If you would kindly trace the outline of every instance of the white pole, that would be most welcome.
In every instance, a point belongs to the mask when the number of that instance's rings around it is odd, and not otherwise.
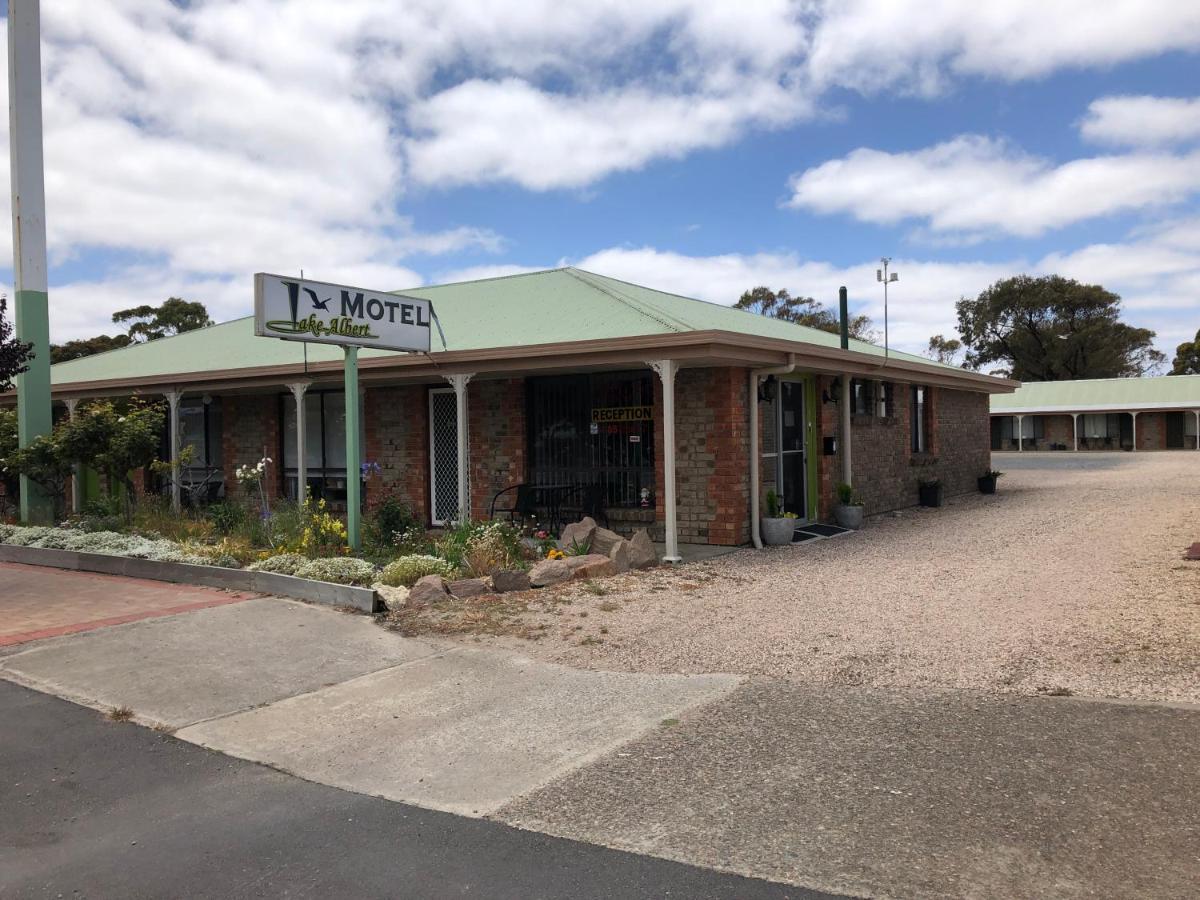
[[[183,393],[177,389],[163,393],[169,405],[169,459],[171,474],[171,482],[170,487],[172,511],[178,515],[181,511],[181,479],[182,473],[180,463],[180,435],[179,406]]]
[[[305,396],[311,382],[296,382],[287,385],[293,395],[295,407],[297,474],[297,486],[296,499],[297,503],[304,503],[307,496],[306,421],[306,411]]]
[[[1138,412],[1136,411],[1131,412],[1132,426],[1132,451],[1137,451],[1137,420]]]
[[[1079,448],[1078,443],[1078,418],[1079,414],[1075,413],[1072,413],[1073,425],[1073,433],[1074,451],[1077,452]]]
[[[1200,452],[1200,410],[1194,410],[1195,414],[1197,427],[1196,442],[1196,449]]]
[[[1017,448],[1019,452],[1023,452],[1023,442],[1022,438],[1023,432],[1023,416],[1018,415],[1015,416],[1016,422],[1016,432],[1018,448]]]
[[[678,365],[675,360],[660,360],[647,363],[660,377],[663,390],[664,477],[665,529],[665,554],[662,561],[669,563],[680,563],[683,558],[679,555],[678,540],[676,486],[675,386],[675,381]]]
[[[457,488],[458,504],[456,518],[459,523],[471,520],[471,503],[469,493],[469,446],[468,423],[467,386],[475,373],[462,373],[445,376],[454,389],[456,401],[457,446]]]
[[[72,512],[78,514],[82,511],[83,486],[82,482],[83,466],[78,462],[73,465],[72,472]],[[74,419],[79,402],[79,398],[67,398],[65,402],[70,420]]]

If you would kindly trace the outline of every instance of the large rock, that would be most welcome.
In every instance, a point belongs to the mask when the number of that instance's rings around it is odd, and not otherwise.
[[[598,554],[588,554],[583,556],[573,557],[566,560],[572,573],[572,577],[576,579],[586,579],[611,576],[617,573],[616,567],[609,557]]]
[[[532,585],[528,573],[517,571],[509,571],[501,570],[493,574],[492,579],[493,590],[498,593],[502,593],[529,590]]]
[[[449,595],[446,582],[440,575],[428,575],[419,579],[409,591],[405,606],[412,608],[421,608],[426,607],[433,603],[444,601]]]
[[[557,546],[564,551],[569,550],[575,545],[590,548],[597,529],[597,523],[590,517],[585,517],[577,523],[567,525],[563,530]]]
[[[529,573],[530,584],[534,587],[544,587],[560,583],[569,580],[572,574],[572,570],[567,561],[568,560],[544,560],[533,567]]]
[[[617,574],[622,574],[629,571],[631,567],[630,558],[629,546],[628,542],[622,539],[612,547],[608,555],[616,570]]]
[[[471,578],[453,581],[448,584],[449,593],[459,599],[465,599],[489,593],[489,584],[484,578]]]
[[[593,536],[589,552],[606,556],[610,555],[613,547],[625,540],[620,535],[608,529],[597,527]]]
[[[629,543],[629,561],[632,568],[640,569],[655,565],[657,557],[653,544],[646,530],[640,530],[634,534]]]

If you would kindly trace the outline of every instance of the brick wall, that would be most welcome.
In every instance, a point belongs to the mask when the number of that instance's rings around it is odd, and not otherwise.
[[[274,461],[267,469],[265,488],[269,496],[279,496],[281,488],[278,472],[281,465],[279,432],[280,424],[280,400],[277,394],[257,395],[227,395],[222,398],[223,423],[222,444],[224,475],[227,496],[236,497],[243,491],[234,474],[239,466],[257,464],[264,454]]]
[[[1073,424],[1072,416],[1068,414],[1042,416],[1044,439],[1038,442],[1038,450],[1050,449],[1057,445],[1063,446],[1070,451],[1074,447]]]
[[[912,407],[909,384],[895,384],[893,409],[888,417],[854,416],[851,423],[852,482],[865,503],[867,515],[916,505],[919,479],[927,477],[941,479],[947,496],[977,490],[976,478],[990,467],[989,403],[987,394],[939,388],[926,388],[926,413],[930,423],[927,453],[916,454],[911,451]],[[834,487],[841,478],[841,440],[836,456],[819,456],[820,477],[819,516],[828,519],[836,502]],[[838,433],[839,406],[822,402],[819,427],[822,436]],[[831,388],[832,378],[820,378],[817,395]]]
[[[526,450],[527,436],[525,383],[523,378],[495,380],[472,380],[468,386],[468,428],[472,517],[482,520],[487,518],[493,497],[501,490],[524,481],[526,477]]]
[[[420,519],[429,520],[429,445],[427,388],[421,385],[367,388],[364,395],[365,460],[378,462],[381,473],[367,480],[366,503],[369,509],[392,490],[410,504]]]
[[[1136,449],[1140,451],[1166,450],[1166,417],[1164,412],[1141,412],[1136,419]]]

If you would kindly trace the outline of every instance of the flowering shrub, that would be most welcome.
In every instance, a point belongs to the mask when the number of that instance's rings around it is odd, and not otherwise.
[[[457,568],[462,568],[479,577],[503,568],[513,568],[521,565],[524,553],[519,532],[513,526],[497,521],[483,523],[464,523],[446,531],[434,545],[435,554],[449,561]]]
[[[454,567],[444,559],[427,555],[411,555],[397,558],[385,567],[380,579],[383,584],[394,587],[400,586],[411,587],[419,578],[429,575],[440,575],[445,578],[452,578],[456,573]]]
[[[347,527],[337,518],[328,512],[326,502],[322,497],[314,506],[311,499],[306,499],[302,511],[304,521],[297,548],[302,553],[310,557],[316,557],[347,553]]]
[[[550,560],[560,560],[565,558],[565,554],[563,551],[556,548],[550,548],[545,557]]]
[[[288,575],[295,575],[299,569],[310,561],[307,557],[296,553],[282,553],[256,562],[247,567],[249,570]]]
[[[368,586],[376,580],[377,571],[373,565],[361,559],[346,557],[307,560],[294,574],[299,577],[340,584],[351,585]]]
[[[267,494],[263,483],[268,465],[272,463],[271,458],[263,456],[258,463],[252,466],[248,465],[239,466],[235,471],[235,476],[240,485],[248,492],[257,492],[261,509],[260,515],[264,520],[270,517],[270,509]]]

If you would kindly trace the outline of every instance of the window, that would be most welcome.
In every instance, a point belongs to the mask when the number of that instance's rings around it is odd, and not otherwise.
[[[180,482],[185,502],[201,502],[216,500],[223,492],[222,441],[222,415],[220,398],[194,398],[182,399],[179,406],[180,452],[188,456],[188,463],[180,468]],[[170,426],[168,421],[164,425],[160,455],[162,459],[168,459],[170,454]]]
[[[1192,412],[1188,411],[1183,413],[1184,419],[1184,432],[1186,436],[1194,439],[1197,434],[1197,422],[1196,415]]]
[[[1080,436],[1087,438],[1106,438],[1110,436],[1108,427],[1110,418],[1105,414],[1085,414],[1080,416]]]
[[[873,412],[873,382],[854,379],[851,383],[851,410],[853,415],[871,416]]]
[[[875,383],[876,415],[880,418],[887,418],[894,415],[894,385],[880,381]]]
[[[923,386],[913,385],[911,389],[911,419],[912,435],[911,448],[914,453],[926,453],[928,446],[928,429],[926,396],[927,388]]]
[[[306,477],[308,488],[314,498],[324,498],[336,507],[344,505],[346,497],[345,412],[344,393],[340,391],[308,391],[305,396],[305,423]],[[283,471],[287,495],[297,499],[296,416],[295,402],[290,394],[280,398],[283,405],[282,453]],[[360,411],[360,446],[365,447],[365,423]]]
[[[528,480],[531,484],[596,487],[606,508],[653,506],[655,485],[654,458],[654,386],[652,373],[638,371],[527,379],[527,409],[529,460]]]

